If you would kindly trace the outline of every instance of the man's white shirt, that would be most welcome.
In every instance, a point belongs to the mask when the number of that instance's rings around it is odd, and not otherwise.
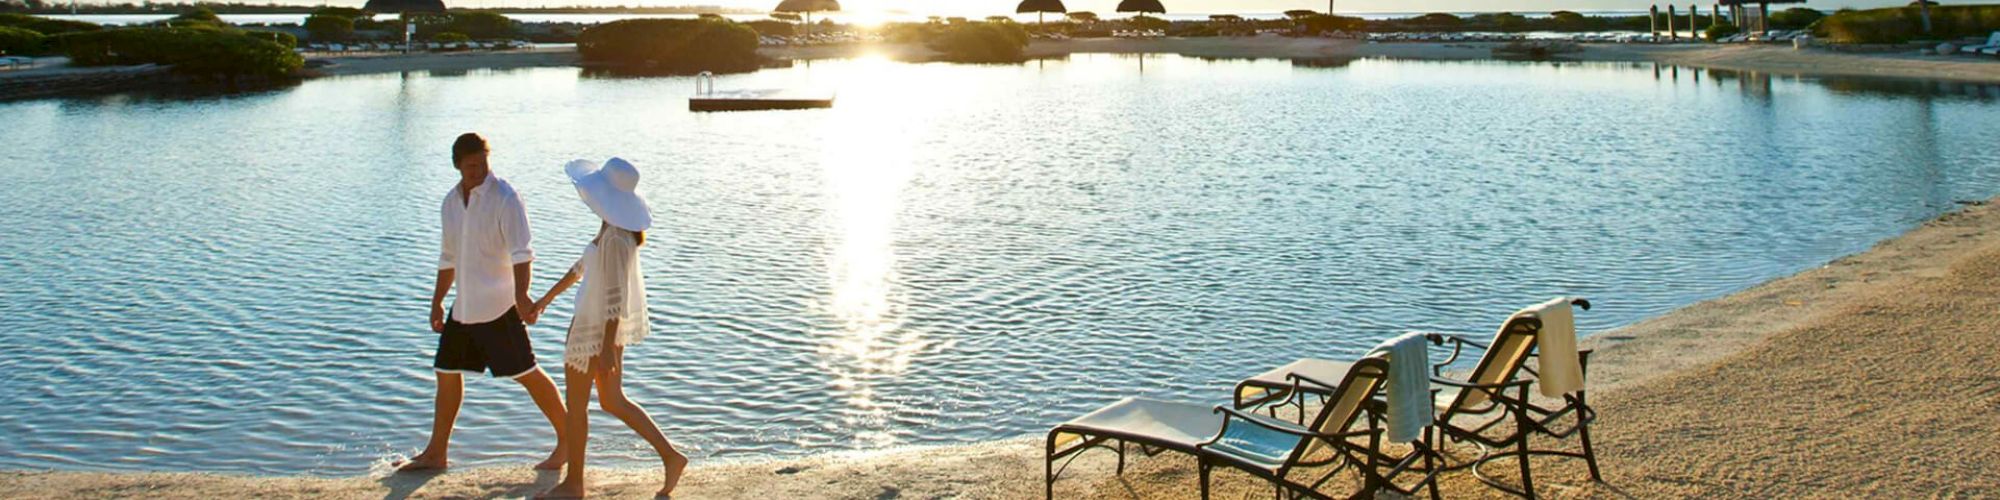
[[[451,318],[465,324],[476,324],[494,321],[515,306],[513,266],[534,260],[529,224],[523,204],[510,184],[496,175],[490,174],[483,183],[471,190],[469,203],[462,201],[460,189],[455,184],[444,198],[442,209],[443,233],[439,270],[455,270],[456,299],[451,308]]]

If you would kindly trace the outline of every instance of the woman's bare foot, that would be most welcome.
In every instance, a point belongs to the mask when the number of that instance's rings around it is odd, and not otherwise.
[[[585,497],[585,486],[582,480],[578,479],[574,480],[567,479],[550,489],[537,496],[538,499],[580,499]]]
[[[448,465],[448,461],[444,454],[433,454],[426,452],[393,464],[397,472],[408,472],[427,471],[445,469]]]
[[[566,454],[562,448],[558,447],[544,460],[535,465],[532,469],[539,470],[559,470],[562,466],[566,464]]]
[[[676,452],[663,459],[664,479],[664,487],[656,493],[656,498],[670,497],[689,462],[685,456]]]

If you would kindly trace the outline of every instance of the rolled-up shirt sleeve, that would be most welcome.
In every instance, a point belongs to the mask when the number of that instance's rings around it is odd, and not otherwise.
[[[517,195],[508,199],[501,216],[502,236],[509,254],[511,263],[516,265],[534,260],[534,253],[531,244],[531,238],[530,225],[523,204]]]
[[[451,205],[454,201],[451,195],[447,195],[441,210],[441,226],[442,230],[441,249],[437,268],[442,271],[455,269],[458,250],[458,239],[459,230],[456,218],[453,215]]]

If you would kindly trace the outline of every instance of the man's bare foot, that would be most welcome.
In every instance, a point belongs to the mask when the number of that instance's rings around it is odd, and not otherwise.
[[[585,497],[585,486],[582,480],[571,480],[567,479],[550,489],[540,494],[535,498],[542,499],[580,499]]]
[[[444,469],[448,466],[448,459],[442,454],[433,454],[426,452],[393,464],[397,472],[409,472],[428,471]]]
[[[544,460],[535,465],[532,469],[539,470],[559,470],[562,466],[566,464],[566,454],[563,449],[559,448],[554,451]]]
[[[674,453],[663,460],[664,476],[664,486],[656,494],[656,498],[663,498],[670,497],[671,493],[676,487],[688,463],[687,457],[678,453]]]

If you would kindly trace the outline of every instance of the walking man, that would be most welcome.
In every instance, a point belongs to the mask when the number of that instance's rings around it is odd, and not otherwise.
[[[490,372],[494,378],[508,378],[522,384],[559,436],[556,448],[535,469],[554,470],[562,466],[566,457],[560,424],[566,412],[553,380],[537,365],[525,326],[536,323],[538,314],[528,294],[533,257],[529,224],[522,202],[510,184],[489,172],[487,142],[474,132],[460,135],[452,146],[453,162],[462,177],[444,199],[442,207],[443,234],[442,247],[430,309],[430,329],[440,334],[434,365],[438,381],[432,435],[424,452],[397,465],[399,472],[446,468],[450,438],[463,396],[463,375]],[[459,293],[449,311],[441,305],[447,293],[455,284]]]

